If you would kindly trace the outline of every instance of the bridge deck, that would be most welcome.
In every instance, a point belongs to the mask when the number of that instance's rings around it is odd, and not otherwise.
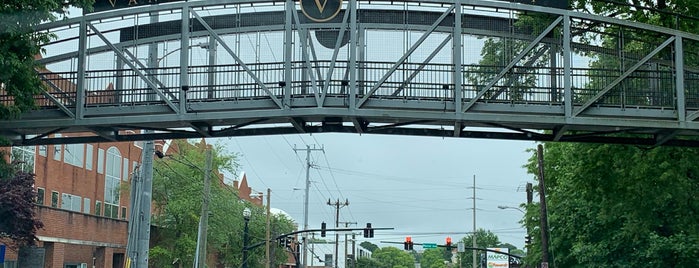
[[[674,30],[556,9],[490,1],[394,1],[388,2],[346,1],[342,11],[331,21],[319,23],[308,20],[293,1],[231,1],[177,2],[101,13],[43,25],[37,29],[57,34],[58,39],[45,46],[48,53],[38,61],[47,67],[38,71],[47,86],[45,94],[35,97],[39,109],[23,115],[21,119],[0,123],[0,135],[8,137],[16,144],[34,144],[228,136],[320,132],[343,132],[566,141],[698,146],[693,137],[699,135],[699,69],[694,52],[699,46],[698,36]],[[89,132],[94,135],[53,137],[56,133]],[[13,99],[0,91],[0,102],[11,103]],[[139,128],[157,130],[150,134],[135,134]],[[537,23],[524,24],[533,17]]]

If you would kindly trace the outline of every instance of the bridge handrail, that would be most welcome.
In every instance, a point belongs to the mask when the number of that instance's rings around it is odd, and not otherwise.
[[[78,25],[83,21],[97,21],[114,18],[136,15],[140,14],[173,10],[180,10],[187,7],[194,8],[201,8],[213,6],[219,6],[241,4],[270,3],[284,3],[284,1],[276,0],[209,0],[205,1],[178,2],[160,4],[149,6],[140,6],[137,8],[130,8],[111,11],[87,14],[83,16],[38,25],[35,31],[47,31],[56,28]],[[461,4],[470,6],[517,11],[524,11],[539,12],[574,18],[603,22],[628,27],[678,36],[692,40],[699,41],[699,35],[664,27],[597,15],[568,10],[506,2],[475,0],[460,0]],[[423,0],[419,1],[403,0],[394,0],[389,3],[401,2],[412,3],[428,3],[444,5],[451,5],[455,1],[443,0]],[[378,3],[383,1],[370,1],[374,3]],[[361,0],[361,2],[370,0]]]

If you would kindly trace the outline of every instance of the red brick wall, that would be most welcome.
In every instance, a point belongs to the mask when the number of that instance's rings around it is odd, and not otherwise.
[[[64,210],[47,207],[37,207],[37,216],[44,224],[44,228],[39,230],[37,235],[42,236],[108,243],[123,245],[125,247],[127,239],[127,235],[128,221],[118,220]]]
[[[136,147],[133,142],[124,142],[120,143],[97,143],[93,144],[92,157],[92,170],[67,164],[63,160],[66,153],[63,148],[60,161],[54,160],[55,146],[49,145],[47,151],[47,156],[40,156],[37,149],[37,156],[35,161],[36,187],[45,188],[44,205],[51,206],[51,192],[56,190],[60,194],[65,193],[79,196],[83,198],[90,198],[90,213],[95,213],[95,205],[96,201],[104,202],[105,186],[105,173],[98,174],[98,162],[99,158],[98,149],[103,149],[105,154],[103,161],[106,159],[107,150],[111,147],[116,147],[119,151],[122,157],[122,163],[124,158],[128,158],[128,170],[130,174],[134,170],[133,161],[140,163],[141,157],[141,148]],[[121,193],[120,201],[119,218],[121,218],[121,207],[129,207],[129,194],[127,190]],[[122,185],[129,184],[129,181],[121,180]],[[69,136],[80,136],[80,134],[72,134]],[[101,211],[104,213],[104,204]],[[60,208],[60,199],[58,205]],[[82,158],[87,161],[86,157]],[[132,177],[127,175],[129,179]]]

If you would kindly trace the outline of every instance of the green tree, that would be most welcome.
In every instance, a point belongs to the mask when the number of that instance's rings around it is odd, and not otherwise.
[[[518,255],[522,255],[523,252],[512,245],[508,243],[502,243],[496,234],[488,230],[482,229],[477,229],[476,233],[475,233],[477,248],[508,248],[511,254]],[[468,268],[472,267],[473,250],[467,250],[458,254],[460,265],[459,267]],[[461,239],[461,242],[465,244],[466,247],[472,247],[473,242],[472,241],[474,235],[470,234]],[[485,252],[483,251],[478,251],[476,256],[477,262],[477,267],[482,263]]]
[[[620,145],[560,143],[545,143],[545,174],[550,233],[550,250],[555,267],[694,267],[699,265],[699,250],[696,246],[699,241],[699,227],[696,223],[699,218],[695,212],[699,209],[699,201],[694,197],[699,184],[699,148],[660,147],[651,149]],[[537,233],[532,233],[533,243],[529,258],[540,258],[540,247],[538,219],[534,218],[526,224]],[[535,174],[536,162],[533,157],[529,164],[529,171]],[[537,210],[538,206],[534,205],[527,210]],[[536,263],[536,259],[528,259],[528,263]]]
[[[488,230],[481,229],[477,229],[475,234],[477,247],[481,248],[495,247],[501,244],[500,243],[499,238],[495,234]],[[472,261],[474,250],[467,250],[458,254],[461,265],[458,267],[472,268]],[[473,242],[472,241],[474,234],[469,234],[460,240],[468,247],[472,247]],[[481,254],[485,252],[479,251],[476,253],[477,265],[481,264],[482,258]]]
[[[451,261],[445,258],[445,250],[440,248],[435,248],[433,249],[426,249],[421,255],[420,264],[422,268],[446,268],[447,266],[444,261]]]
[[[376,260],[372,258],[364,257],[358,258],[356,268],[376,268],[381,267],[381,264]]]
[[[35,32],[34,27],[41,23],[65,17],[68,7],[90,8],[94,0],[3,0],[0,6],[0,71],[0,93],[9,95],[14,98],[12,103],[0,102],[0,119],[6,119],[15,118],[23,112],[35,107],[34,96],[40,93],[44,87],[35,70],[40,67],[36,64],[34,58],[42,53],[41,46],[53,38],[52,33],[40,32]]]
[[[370,242],[366,241],[363,242],[359,245],[372,252],[373,252],[377,249],[379,249],[380,248],[376,245]]]
[[[378,268],[410,268],[414,267],[415,260],[413,256],[406,252],[397,248],[393,247],[384,247],[376,250],[372,253],[372,259],[377,263],[374,263],[378,265],[371,267]],[[359,262],[357,267],[362,267],[364,266],[359,266]]]
[[[205,164],[205,151],[197,145],[189,145],[185,140],[173,141],[179,150],[177,154],[154,162],[153,202],[156,213],[153,222],[159,228],[150,255],[151,263],[156,267],[170,266],[176,258],[180,260],[182,267],[188,267],[192,265],[196,248],[197,232],[202,201],[203,179],[203,168]],[[249,223],[250,245],[264,241],[266,216],[263,208],[239,201],[238,193],[231,187],[222,183],[216,173],[224,171],[233,172],[237,166],[236,156],[224,153],[218,145],[213,150],[213,170],[211,187],[210,214],[208,224],[207,251],[218,255],[219,264],[227,266],[240,266],[242,258],[244,220],[241,213],[246,206],[253,211]],[[291,221],[281,216],[275,216],[272,221],[273,233],[289,233],[293,228]],[[249,252],[248,264],[253,267],[264,261],[264,248],[260,247]],[[279,263],[286,260],[284,250],[274,242],[276,259]]]

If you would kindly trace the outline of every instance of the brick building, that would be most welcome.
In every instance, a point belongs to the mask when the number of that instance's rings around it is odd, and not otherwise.
[[[26,171],[36,173],[35,188],[37,195],[37,217],[46,225],[36,233],[39,240],[37,247],[24,252],[30,254],[20,259],[17,251],[7,250],[5,267],[18,267],[39,266],[43,257],[43,267],[52,268],[95,267],[123,267],[127,235],[129,200],[128,183],[141,158],[141,143],[111,143],[48,145],[11,147],[11,159],[22,161],[21,168]]]

